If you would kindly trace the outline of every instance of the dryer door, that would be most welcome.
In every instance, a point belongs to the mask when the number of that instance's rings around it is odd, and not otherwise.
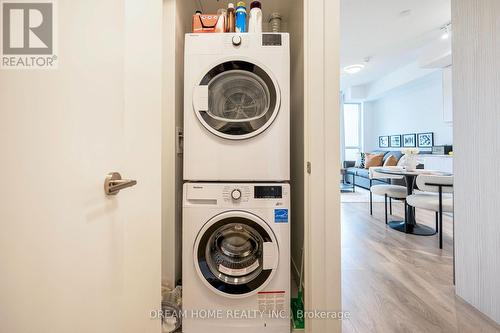
[[[205,128],[214,134],[227,139],[238,140],[251,138],[265,131],[272,123],[279,112],[281,100],[278,84],[270,72],[255,64],[245,61],[227,61],[212,68],[201,80],[199,85],[194,88],[193,95],[193,107],[198,118]]]
[[[278,265],[279,249],[274,233],[264,221],[255,215],[247,212],[239,211],[229,211],[216,216],[206,223],[198,235],[194,249],[194,260],[197,272],[205,284],[213,291],[226,297],[235,298],[245,297],[256,293],[264,288],[272,278]]]

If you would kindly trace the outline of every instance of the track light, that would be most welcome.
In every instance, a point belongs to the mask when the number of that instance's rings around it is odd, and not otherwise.
[[[451,32],[451,23],[448,23],[448,24],[442,27],[441,30],[442,32],[441,39],[446,40],[450,38]]]

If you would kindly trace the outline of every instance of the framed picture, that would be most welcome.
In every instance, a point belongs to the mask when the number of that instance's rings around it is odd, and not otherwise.
[[[391,136],[390,137],[390,147],[396,148],[400,148],[401,146],[401,135],[393,135]]]
[[[416,147],[416,134],[403,134],[402,137],[402,146],[405,147]]]
[[[389,137],[387,136],[380,136],[379,139],[379,147],[382,148],[388,148],[389,146]]]
[[[432,133],[419,133],[417,136],[418,147],[423,148],[432,148],[434,144],[434,134]]]

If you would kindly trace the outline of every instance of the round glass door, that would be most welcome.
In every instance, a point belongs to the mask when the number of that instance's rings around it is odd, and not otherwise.
[[[264,262],[264,258],[273,257],[277,259],[277,246],[273,233],[265,223],[253,214],[232,211],[215,217],[207,223],[198,236],[195,247],[195,262],[198,272],[205,283],[213,290],[226,295],[239,297],[254,293],[263,288],[270,279],[274,270],[269,268],[269,264]],[[271,250],[274,256],[266,252]]]
[[[200,87],[205,88],[207,102],[204,107],[195,107],[199,104],[194,103],[197,117],[208,130],[217,135],[227,139],[245,139],[258,135],[270,126],[279,112],[280,102],[280,97],[277,83],[267,72],[257,65],[243,61],[228,61],[213,68],[204,76],[200,83]]]

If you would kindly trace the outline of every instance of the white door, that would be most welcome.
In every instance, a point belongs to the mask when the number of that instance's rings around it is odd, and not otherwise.
[[[0,70],[0,331],[14,333],[160,332],[160,322],[149,318],[150,311],[158,308],[160,302],[161,254],[160,168],[161,127],[161,0],[87,0],[83,1],[57,1],[59,67],[55,70]],[[126,178],[136,179],[138,184],[110,198],[104,194],[103,184],[106,173],[117,170]]]

